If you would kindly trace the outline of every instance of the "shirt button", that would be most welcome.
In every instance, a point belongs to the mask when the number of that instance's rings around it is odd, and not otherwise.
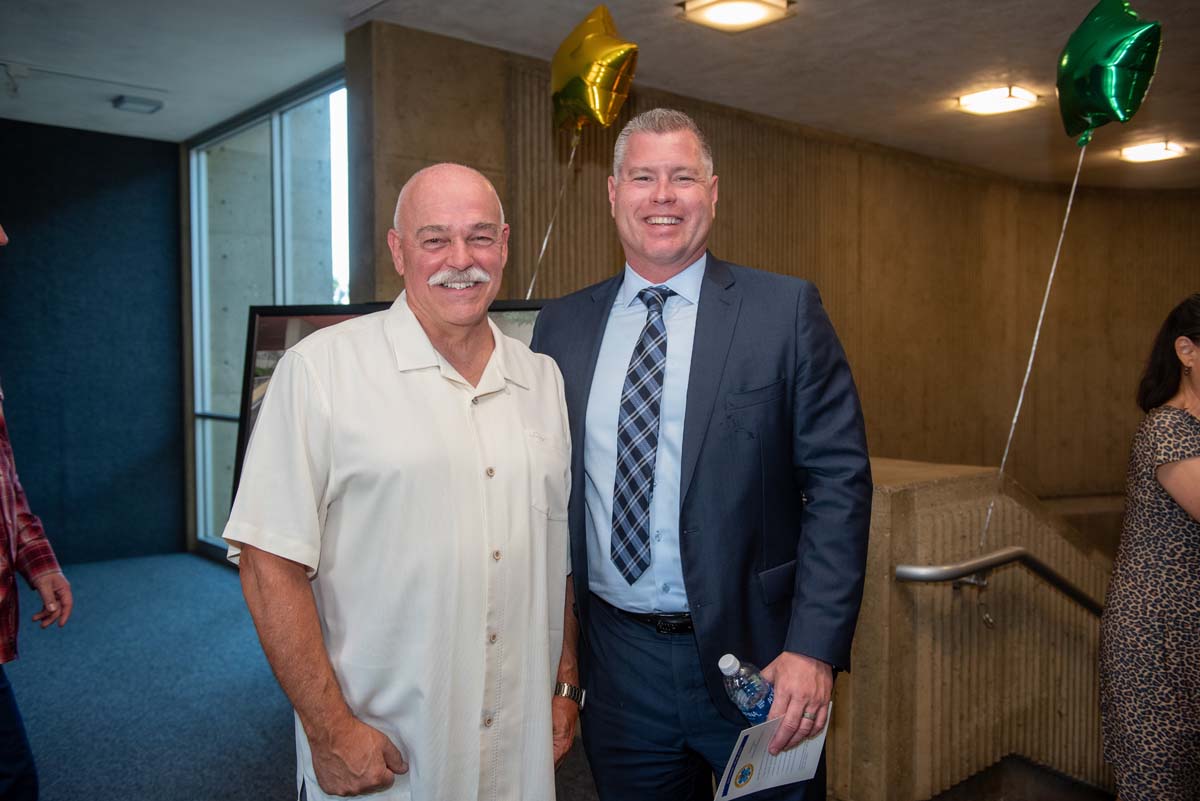
[[[494,477],[496,470],[492,467],[488,467],[485,471],[486,476],[490,478]]]
[[[477,397],[472,397],[471,402],[473,405],[477,405],[479,402],[479,398]]]
[[[663,535],[661,531],[656,533],[655,537],[655,541],[657,542],[661,542]]]
[[[666,583],[664,583],[661,588],[664,593],[669,592],[670,590],[670,585]]]
[[[490,643],[495,643],[498,639],[498,635],[494,632],[489,635],[488,639]]]
[[[494,550],[492,553],[492,557],[495,561],[499,561],[501,558],[501,550]]]
[[[490,715],[484,718],[483,723],[485,727],[491,727],[493,723],[493,719]]]

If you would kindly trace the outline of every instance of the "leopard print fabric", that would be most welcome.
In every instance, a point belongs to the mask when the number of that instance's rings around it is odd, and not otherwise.
[[[1162,464],[1200,457],[1200,421],[1185,411],[1164,405],[1148,413],[1135,435],[1127,477],[1125,518],[1101,625],[1100,664],[1100,694],[1105,757],[1116,773],[1120,801],[1200,801],[1200,525],[1157,482],[1155,471]]]

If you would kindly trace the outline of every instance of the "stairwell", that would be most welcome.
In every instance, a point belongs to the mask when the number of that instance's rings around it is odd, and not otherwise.
[[[1014,564],[992,570],[985,586],[899,583],[892,578],[897,564],[929,565],[954,563],[1006,546],[1024,546],[1096,601],[1102,601],[1112,562],[1101,550],[1081,548],[1078,534],[1061,518],[1007,477],[1000,487],[995,469],[874,458],[875,492],[865,594],[852,656],[853,672],[838,678],[827,750],[830,797],[843,801],[923,801],[927,799],[1076,797],[1064,793],[1065,780],[1086,798],[1112,797],[1113,779],[1101,756],[1097,663],[1099,618],[1024,567]],[[985,547],[981,550],[980,537],[987,506],[995,496],[996,504]],[[1060,795],[1029,795],[1041,770],[1046,791],[1059,787]]]

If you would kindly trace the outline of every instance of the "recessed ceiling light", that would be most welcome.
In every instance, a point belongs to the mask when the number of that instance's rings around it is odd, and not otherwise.
[[[795,0],[687,0],[680,4],[683,8],[683,19],[727,32],[739,32],[780,20],[789,15],[788,6]]]
[[[1185,155],[1186,149],[1180,144],[1169,142],[1156,142],[1120,149],[1120,159],[1131,162],[1149,162],[1177,158]]]
[[[1017,86],[1004,86],[959,97],[959,108],[966,112],[981,115],[999,114],[1021,110],[1031,107],[1037,103],[1038,98],[1035,93]]]
[[[116,109],[130,112],[146,114],[152,114],[160,110],[163,106],[163,102],[155,99],[128,95],[120,95],[112,99],[112,106]]]

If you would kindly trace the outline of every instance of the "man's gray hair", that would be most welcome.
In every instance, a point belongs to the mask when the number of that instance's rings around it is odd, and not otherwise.
[[[619,180],[629,140],[634,133],[666,134],[685,130],[691,132],[696,138],[700,147],[702,160],[708,177],[713,176],[713,161],[710,147],[704,135],[691,117],[682,111],[665,108],[655,108],[635,116],[626,124],[617,137],[614,149],[613,168],[613,176]]]

